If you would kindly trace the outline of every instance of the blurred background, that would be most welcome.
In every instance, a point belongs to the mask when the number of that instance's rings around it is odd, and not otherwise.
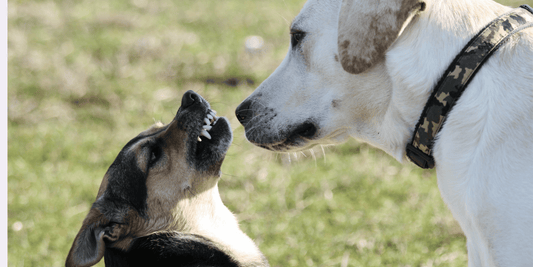
[[[289,45],[289,25],[306,1],[264,0],[258,1],[170,0],[81,0],[32,1],[14,0],[8,2],[8,191],[8,266],[62,266],[75,236],[95,197],[103,175],[125,143],[158,120],[168,124],[178,109],[182,93],[193,89],[211,102],[213,109],[230,120],[234,134],[234,141],[222,168],[223,175],[219,186],[224,203],[237,215],[243,231],[253,238],[273,266],[465,266],[467,261],[465,238],[440,197],[434,171],[423,171],[410,164],[401,165],[385,153],[353,140],[343,145],[318,147],[301,153],[277,154],[253,146],[245,140],[243,128],[235,118],[234,109],[282,62]],[[514,6],[525,3],[533,6],[533,0],[499,2]]]

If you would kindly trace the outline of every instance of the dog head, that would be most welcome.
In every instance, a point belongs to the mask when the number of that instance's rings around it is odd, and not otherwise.
[[[208,213],[212,211],[206,208],[196,212],[194,203],[208,207],[216,205],[213,195],[218,196],[217,184],[221,165],[232,140],[232,134],[228,121],[224,118],[215,116],[208,102],[192,91],[188,91],[184,95],[179,109],[173,121],[166,125],[158,124],[141,133],[126,144],[108,170],[104,177],[96,199],[87,215],[67,257],[66,266],[90,266],[96,264],[104,255],[105,249],[110,247],[127,250],[133,239],[158,232],[173,230],[188,230],[193,227],[187,224],[196,213]]]
[[[278,68],[245,100],[237,107],[236,116],[245,128],[245,135],[249,141],[261,147],[275,151],[293,151],[306,149],[316,144],[341,142],[352,136],[382,147],[384,142],[380,140],[380,127],[392,96],[392,83],[384,63],[385,53],[417,10],[423,8],[423,4],[417,0],[389,0],[385,1],[363,0],[325,1],[309,0],[290,26],[291,41],[288,53]]]

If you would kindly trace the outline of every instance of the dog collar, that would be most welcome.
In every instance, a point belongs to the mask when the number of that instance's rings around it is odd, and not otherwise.
[[[469,42],[451,63],[446,71],[437,84],[430,96],[425,106],[417,125],[411,142],[407,144],[406,153],[410,160],[421,168],[427,169],[435,167],[434,157],[431,154],[435,137],[444,123],[448,114],[465,89],[468,84],[483,64],[490,56],[496,50],[512,35],[526,28],[533,26],[533,9],[527,5],[523,5],[508,13],[501,15],[484,28],[473,38]]]

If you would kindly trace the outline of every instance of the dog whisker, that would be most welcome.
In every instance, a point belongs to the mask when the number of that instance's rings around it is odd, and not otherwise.
[[[324,164],[328,163],[326,161],[326,154],[324,150],[324,146],[322,145],[320,145],[321,149],[323,153],[324,160]]]
[[[310,149],[310,153],[311,153],[313,160],[314,158],[315,167],[317,167],[317,162],[316,157],[314,153],[314,150],[312,149]]]

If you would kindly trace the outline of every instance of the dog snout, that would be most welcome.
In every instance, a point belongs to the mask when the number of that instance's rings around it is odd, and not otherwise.
[[[181,108],[185,109],[186,108],[196,103],[201,103],[201,97],[193,91],[191,90],[190,90],[186,92],[185,93],[182,98],[181,104]]]
[[[250,121],[253,115],[253,112],[251,108],[252,101],[250,100],[246,100],[240,104],[237,108],[235,112],[236,116],[240,123],[244,126]]]

